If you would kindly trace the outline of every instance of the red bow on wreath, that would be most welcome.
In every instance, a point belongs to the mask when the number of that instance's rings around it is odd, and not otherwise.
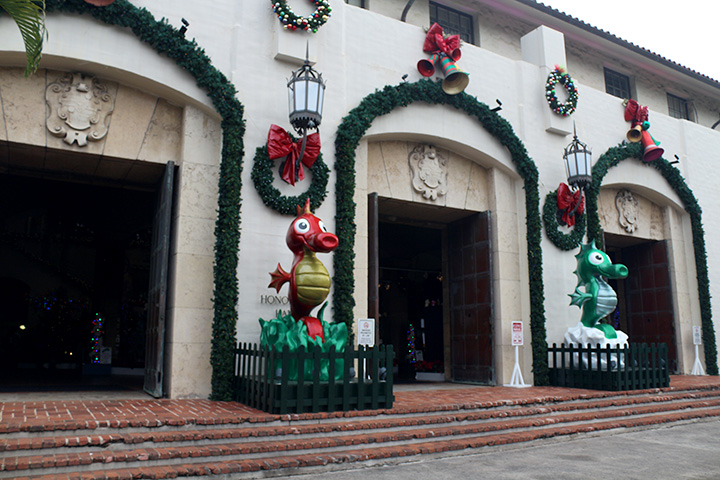
[[[452,35],[445,38],[443,35],[443,29],[439,24],[434,23],[427,32],[423,47],[423,51],[429,53],[444,53],[454,58],[453,53],[460,48],[460,35]],[[459,58],[455,58],[456,61]]]
[[[297,161],[300,154],[302,140],[294,141],[284,129],[279,126],[272,124],[268,136],[267,146],[269,159],[273,160],[282,157],[287,157],[282,169],[281,178],[286,182],[294,186],[296,181],[304,180],[303,164],[309,168],[312,167],[320,152],[321,147],[319,133],[308,134],[304,153],[300,162]]]
[[[581,189],[573,193],[567,184],[561,183],[558,188],[557,193],[557,205],[562,214],[561,218],[563,223],[569,226],[573,226],[575,223],[575,215],[580,215],[583,213],[585,204],[584,197],[581,198]],[[570,214],[579,202],[580,203],[572,216]]]
[[[641,124],[646,121],[648,121],[649,116],[648,113],[648,107],[639,105],[638,102],[632,99],[628,99],[626,105],[624,115],[625,121],[630,121],[632,127]]]

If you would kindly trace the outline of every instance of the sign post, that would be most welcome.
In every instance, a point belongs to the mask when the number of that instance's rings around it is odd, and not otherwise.
[[[514,347],[515,351],[515,363],[513,372],[510,383],[504,385],[506,386],[522,388],[532,386],[528,384],[525,384],[522,375],[519,364],[519,346],[523,345],[523,324],[519,321],[513,321],[511,329],[511,343]]]
[[[368,348],[375,346],[375,318],[367,318],[365,319],[358,319],[358,341],[357,339],[358,346],[364,346]],[[364,370],[366,378],[369,378],[369,373],[367,364],[367,360],[364,360]]]
[[[702,334],[700,326],[693,326],[693,341],[695,352],[695,359],[693,368],[690,375],[704,375],[705,373],[699,358],[699,345],[702,344]]]

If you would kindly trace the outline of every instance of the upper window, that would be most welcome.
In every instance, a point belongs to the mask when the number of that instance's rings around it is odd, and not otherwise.
[[[668,108],[668,112],[670,116],[675,118],[682,119],[691,120],[689,107],[688,102],[684,99],[671,94],[667,94]]]
[[[430,12],[430,24],[437,23],[443,28],[443,33],[449,35],[459,35],[463,41],[470,44],[474,44],[473,25],[473,21],[472,16],[436,3],[431,1],[429,4]]]
[[[628,99],[632,98],[630,87],[630,80],[628,76],[619,73],[606,68],[604,69],[605,77],[606,93],[610,94],[619,98]]]
[[[357,6],[363,8],[365,8],[365,0],[345,0],[345,4],[346,3],[350,5]]]

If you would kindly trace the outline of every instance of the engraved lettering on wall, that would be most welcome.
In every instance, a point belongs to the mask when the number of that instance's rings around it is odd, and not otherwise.
[[[50,112],[47,118],[47,127],[52,135],[62,138],[69,146],[76,142],[80,146],[86,146],[88,140],[95,141],[103,139],[108,131],[109,116],[112,112],[114,107],[114,99],[106,87],[97,78],[79,73],[68,73],[49,85],[46,90],[46,102]]]
[[[437,200],[438,196],[446,195],[447,191],[447,167],[448,161],[446,157],[438,152],[434,146],[430,145],[417,145],[411,152],[409,156],[409,163],[411,168],[412,186],[417,192],[421,193],[424,198],[431,200]]]

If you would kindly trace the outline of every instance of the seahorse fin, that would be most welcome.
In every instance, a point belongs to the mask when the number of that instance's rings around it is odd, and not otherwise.
[[[271,281],[267,288],[275,288],[279,294],[280,289],[286,282],[290,281],[290,275],[288,272],[284,271],[279,262],[276,269],[274,272],[270,272],[271,277]]]

